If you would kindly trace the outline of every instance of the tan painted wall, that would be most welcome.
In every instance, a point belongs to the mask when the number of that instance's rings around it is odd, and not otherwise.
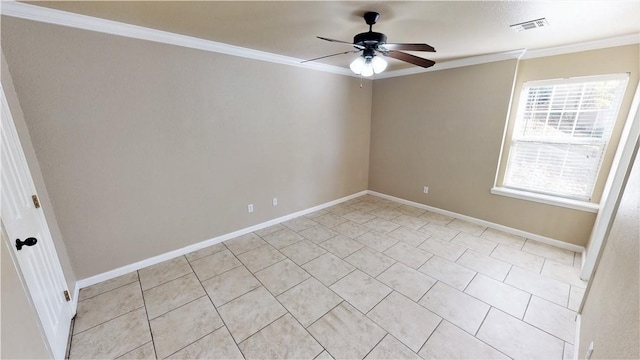
[[[598,266],[587,291],[582,312],[578,359],[584,359],[590,342],[594,341],[594,351],[591,359],[640,359],[640,274],[640,156],[638,156],[638,147],[639,143],[636,147],[635,161],[628,179],[609,235],[606,240]]]
[[[61,233],[41,171],[27,127],[24,118],[23,112],[17,97],[12,79],[3,52],[1,56],[0,78],[3,90],[7,100],[14,123],[20,139],[21,143],[38,196],[41,208],[44,213],[65,278],[70,294],[74,294],[77,279],[69,258],[66,246]]]
[[[3,226],[0,230],[0,263],[1,267],[0,316],[0,359],[45,359],[51,357],[47,349],[45,339],[42,334],[36,313],[21,282],[20,276],[15,266],[8,249],[9,244]]]
[[[81,279],[367,189],[371,98],[371,83],[366,81],[361,90],[359,79],[137,40],[2,17],[2,45],[58,221],[75,273]],[[279,206],[271,207],[271,197],[279,198]],[[255,213],[247,214],[248,203],[255,205]]]
[[[516,67],[516,59],[498,62],[375,81],[373,94],[369,186],[372,190],[582,246],[586,245],[595,220],[595,214],[502,196],[489,194],[494,183]],[[631,71],[630,88],[634,89],[638,79],[638,45],[590,52],[521,61],[518,67],[518,92],[523,80],[560,77],[564,70],[565,76],[575,76],[603,72]],[[626,117],[633,91],[629,91],[620,116]],[[609,161],[615,150],[617,138],[610,148]],[[429,195],[422,194],[423,186],[429,186]],[[609,167],[604,167],[602,172],[606,175]]]

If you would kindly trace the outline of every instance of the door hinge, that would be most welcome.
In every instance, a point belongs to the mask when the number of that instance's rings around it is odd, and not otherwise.
[[[37,195],[33,195],[32,197],[33,203],[36,209],[41,207],[40,206],[40,205]]]
[[[64,294],[65,299],[67,302],[71,301],[71,299],[68,291],[66,290],[65,289]]]

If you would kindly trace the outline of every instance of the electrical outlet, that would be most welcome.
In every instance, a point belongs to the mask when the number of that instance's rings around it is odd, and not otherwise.
[[[275,196],[272,200],[272,204],[273,206],[277,206],[278,204],[278,198],[276,197]]]
[[[590,360],[591,356],[592,356],[594,349],[594,345],[593,341],[592,341],[589,346],[585,356],[585,360]],[[574,350],[577,351],[577,350],[578,349]]]
[[[248,207],[248,212],[251,213],[255,210],[254,209],[253,204],[249,204]]]
[[[428,194],[429,188],[426,186],[424,186],[423,191],[424,194]]]

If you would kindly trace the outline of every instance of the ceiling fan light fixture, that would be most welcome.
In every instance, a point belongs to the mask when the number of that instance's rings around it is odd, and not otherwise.
[[[361,74],[366,62],[365,58],[361,56],[360,56],[355,59],[355,60],[351,62],[350,67],[351,70],[356,74]]]
[[[372,64],[371,61],[366,61],[365,65],[364,66],[360,75],[361,75],[364,77],[368,77],[373,75],[374,73],[374,69]]]
[[[379,73],[383,72],[386,68],[387,66],[387,62],[382,58],[378,56],[375,56],[371,61],[374,73],[378,74]]]

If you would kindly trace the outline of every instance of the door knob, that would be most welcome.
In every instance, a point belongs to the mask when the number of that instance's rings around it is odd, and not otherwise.
[[[38,239],[31,237],[21,241],[20,239],[16,239],[16,247],[18,251],[22,249],[23,246],[32,246],[36,244]]]

